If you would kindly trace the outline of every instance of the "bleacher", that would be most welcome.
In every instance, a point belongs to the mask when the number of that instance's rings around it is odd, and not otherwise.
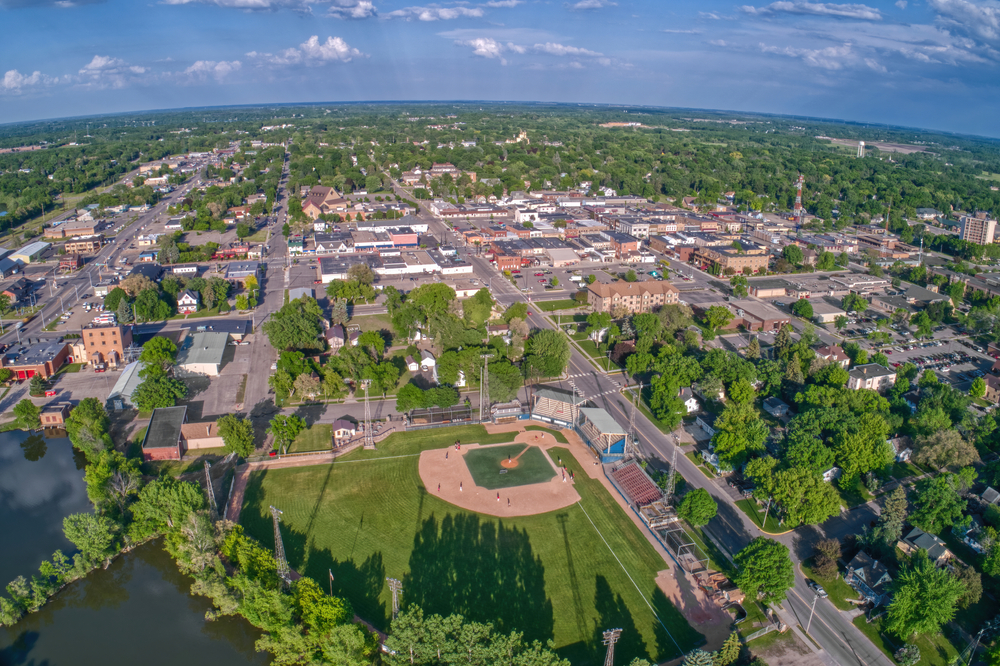
[[[662,499],[662,491],[635,461],[631,461],[620,467],[615,468],[611,473],[612,479],[633,506],[640,507],[649,505]]]
[[[563,424],[573,424],[577,422],[579,406],[574,404],[572,392],[548,386],[542,386],[537,388],[534,394],[534,403],[532,407],[532,416],[541,420],[554,421]]]
[[[645,506],[640,507],[639,514],[646,524],[653,530],[664,529],[679,519],[674,508],[664,503],[663,501],[657,500]]]

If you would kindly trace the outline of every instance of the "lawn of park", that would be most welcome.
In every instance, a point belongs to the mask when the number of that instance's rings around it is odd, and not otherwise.
[[[512,441],[513,433],[487,435],[483,426],[466,426],[393,434],[374,451],[357,450],[329,465],[256,471],[250,478],[240,519],[248,531],[270,549],[274,540],[269,504],[282,510],[282,536],[290,567],[327,585],[332,571],[334,593],[348,597],[359,616],[385,631],[391,619],[391,597],[385,579],[390,576],[402,580],[402,604],[418,604],[428,613],[460,613],[473,620],[493,623],[499,631],[522,631],[527,639],[553,640],[558,652],[577,666],[604,663],[603,629],[623,628],[615,663],[627,663],[638,655],[656,662],[670,661],[703,641],[658,588],[653,580],[667,565],[600,482],[589,478],[566,448],[533,449],[539,455],[561,456],[575,474],[580,503],[550,513],[504,519],[465,511],[427,493],[418,473],[419,451],[451,447],[457,438],[464,443],[499,444]]]

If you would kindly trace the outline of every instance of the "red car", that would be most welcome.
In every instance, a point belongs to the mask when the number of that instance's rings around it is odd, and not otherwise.
[[[534,273],[535,278],[536,277],[539,277],[544,275],[545,274],[540,272],[538,273]]]
[[[544,279],[543,279],[539,279],[538,282],[540,283],[544,283],[548,281]]]
[[[512,270],[511,273],[514,274],[520,274],[521,271],[519,270]]]
[[[52,397],[56,395],[57,391],[55,390],[49,390],[45,391],[45,396],[48,397]]]

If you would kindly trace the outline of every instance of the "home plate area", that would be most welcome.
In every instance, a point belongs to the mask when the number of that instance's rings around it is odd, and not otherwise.
[[[461,445],[421,452],[419,463],[419,474],[429,492],[459,507],[480,513],[499,516],[517,516],[544,513],[571,505],[580,499],[569,474],[557,465],[545,450],[557,444],[551,434],[529,431],[519,433],[513,443],[482,446],[478,444]]]

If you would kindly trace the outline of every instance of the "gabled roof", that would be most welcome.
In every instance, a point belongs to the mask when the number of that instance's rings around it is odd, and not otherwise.
[[[834,345],[830,346],[824,346],[815,350],[818,357],[825,358],[833,358],[834,360],[839,362],[844,360],[848,360],[849,357],[839,345]]]
[[[191,291],[186,289],[179,294],[177,299],[179,303],[183,301],[198,303],[198,296]]]
[[[879,364],[872,363],[858,366],[850,370],[850,376],[857,379],[867,379],[895,375],[895,370],[891,370]]]
[[[943,541],[938,537],[932,534],[927,533],[918,528],[914,528],[904,539],[914,546],[925,550],[932,561],[936,561],[950,552],[949,551]]]

